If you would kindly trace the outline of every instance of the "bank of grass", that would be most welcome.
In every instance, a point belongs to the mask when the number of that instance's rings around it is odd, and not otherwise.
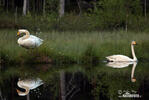
[[[42,45],[38,48],[37,49],[27,50],[17,45],[17,38],[16,36],[17,30],[0,30],[0,55],[1,63],[17,64],[32,63],[43,63],[64,64],[69,64],[73,63],[82,64],[96,64],[100,62],[101,61],[105,60],[105,57],[114,54],[123,54],[132,57],[130,47],[130,41],[135,40],[138,44],[135,48],[136,55],[139,60],[140,61],[144,61],[149,60],[149,52],[148,54],[149,48],[149,34],[141,32],[136,33],[134,32],[117,31],[109,32],[54,32],[56,31],[48,32],[42,32],[38,34],[31,32],[31,34],[35,35],[43,39],[44,41],[43,45]]]

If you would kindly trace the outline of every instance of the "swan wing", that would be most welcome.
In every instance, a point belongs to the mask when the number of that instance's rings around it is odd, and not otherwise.
[[[124,55],[114,55],[106,57],[109,61],[132,61],[134,60]]]
[[[31,38],[34,42],[35,40],[35,44],[37,48],[38,47],[43,43],[43,40],[33,35],[30,35],[30,40]]]
[[[38,47],[42,44],[43,40],[35,36],[31,35],[27,38],[25,40],[24,37],[19,38],[18,40],[18,44],[22,46],[23,47],[28,48],[26,49]]]
[[[19,45],[25,48],[27,48],[27,49],[36,47],[35,41],[33,39],[29,38],[25,39],[19,39],[18,41]]]

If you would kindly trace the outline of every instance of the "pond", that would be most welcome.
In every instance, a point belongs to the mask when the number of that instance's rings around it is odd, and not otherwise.
[[[115,100],[126,99],[124,100],[133,99],[139,99],[143,100],[148,98],[149,96],[149,76],[148,72],[149,68],[149,63],[142,63],[137,63],[104,63],[97,65],[99,66],[83,65],[78,65],[54,66],[49,64],[33,65],[11,66],[0,66],[0,100]]]

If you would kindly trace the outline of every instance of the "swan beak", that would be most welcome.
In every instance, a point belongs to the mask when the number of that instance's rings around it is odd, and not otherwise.
[[[137,44],[136,41],[133,41],[132,44],[135,45]]]
[[[16,36],[20,35],[20,31],[19,33],[18,31]]]
[[[18,94],[20,92],[17,88],[16,90]]]

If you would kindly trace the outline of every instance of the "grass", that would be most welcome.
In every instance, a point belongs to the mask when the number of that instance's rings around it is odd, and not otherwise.
[[[33,63],[48,63],[59,64],[63,64],[78,63],[76,64],[97,63],[105,59],[105,57],[114,54],[123,54],[132,57],[131,55],[130,44],[132,40],[135,40],[138,44],[135,48],[136,55],[139,60],[148,61],[149,59],[149,52],[148,54],[149,48],[149,34],[142,32],[138,33],[121,31],[105,32],[58,32],[54,31],[50,32],[42,32],[38,34],[31,32],[31,34],[35,35],[43,39],[44,41],[43,45],[36,49],[31,50],[27,50],[19,46],[18,47],[17,40],[18,38],[16,36],[17,30],[0,30],[0,56],[1,62],[12,64]]]

